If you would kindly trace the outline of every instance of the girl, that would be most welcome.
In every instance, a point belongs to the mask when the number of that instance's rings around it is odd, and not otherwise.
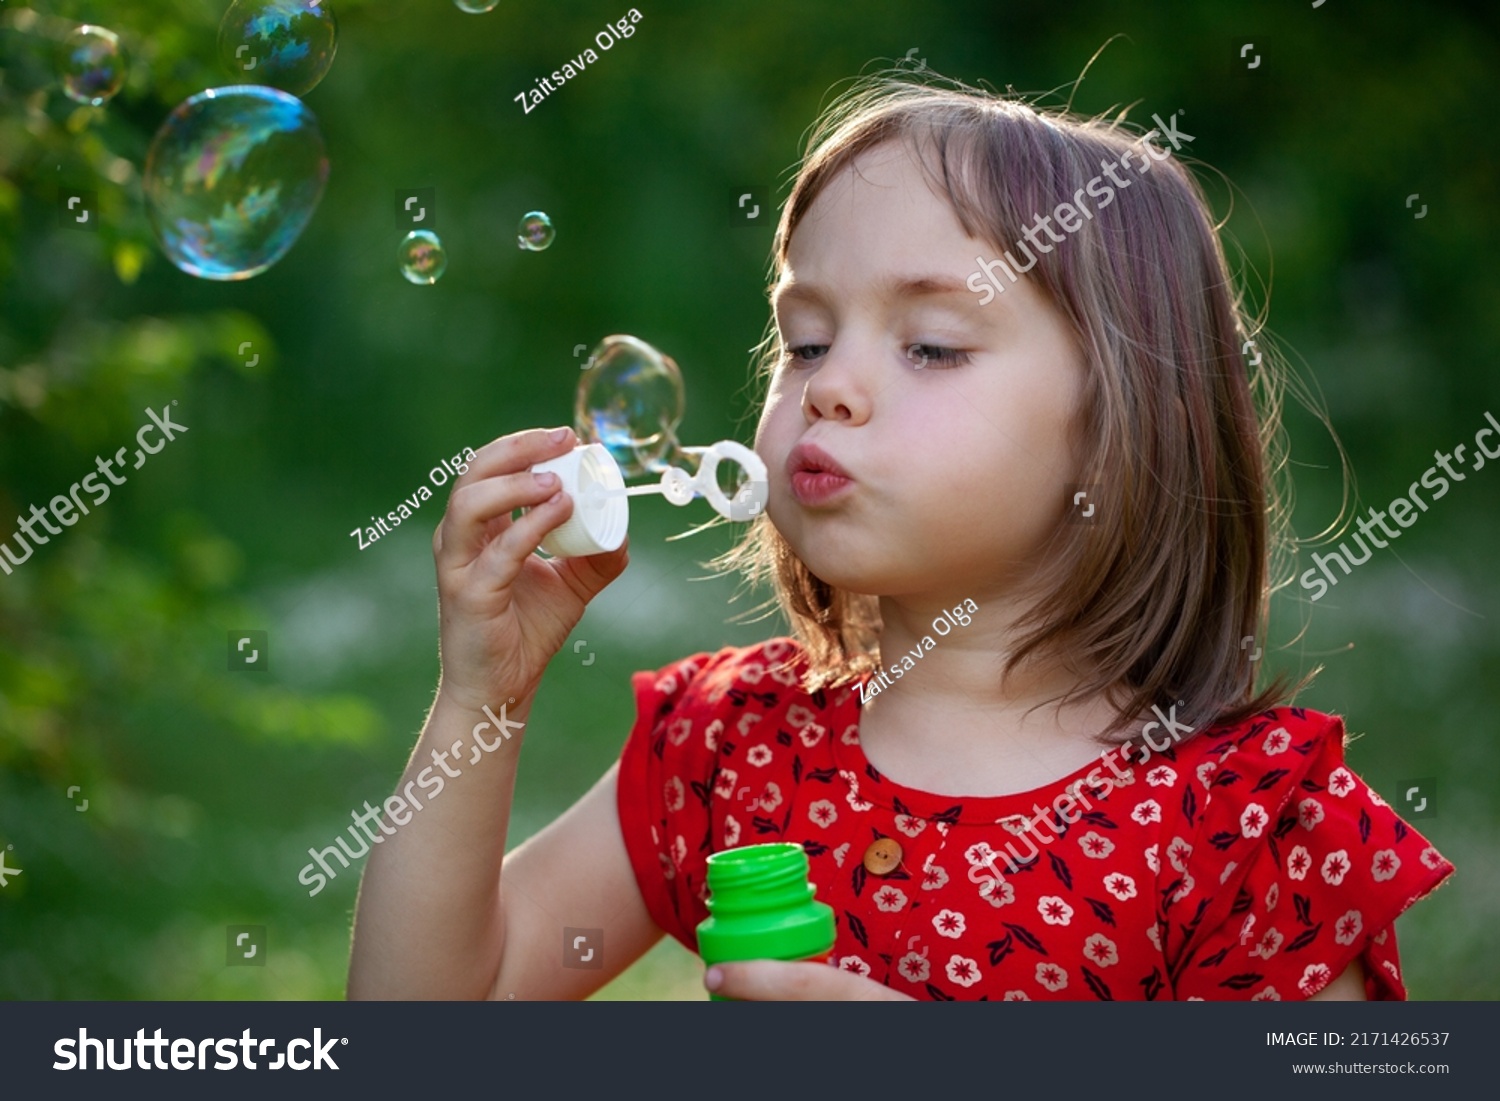
[[[1342,720],[1284,705],[1287,686],[1254,687],[1273,551],[1267,449],[1275,425],[1258,421],[1251,391],[1269,380],[1241,354],[1248,329],[1202,194],[1172,151],[1188,137],[1166,122],[1145,136],[979,93],[875,80],[846,95],[816,129],[777,231],[766,397],[755,447],[770,469],[771,503],[727,562],[772,581],[796,637],[690,657],[634,679],[639,714],[617,765],[556,822],[504,856],[520,733],[378,846],[361,885],[349,988],[351,997],[583,998],[669,933],[694,949],[711,852],[786,839],[806,847],[818,896],[836,910],[838,941],[827,963],[757,961],[709,968],[705,986],[731,998],[1100,999],[1403,999],[1394,919],[1453,869],[1345,765]],[[457,484],[434,540],[441,606],[442,686],[399,791],[433,758],[463,760],[466,735],[488,717],[523,725],[544,670],[596,594],[626,567],[626,552],[559,561],[531,554],[573,508],[552,477],[527,471],[579,442],[563,429],[509,435],[486,446]]]

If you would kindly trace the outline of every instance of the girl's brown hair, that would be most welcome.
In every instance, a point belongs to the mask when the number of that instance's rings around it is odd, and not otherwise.
[[[1032,267],[1028,276],[1069,321],[1088,364],[1076,438],[1082,479],[1098,512],[1088,524],[1058,524],[1036,602],[1016,626],[1022,631],[1004,672],[1029,658],[1066,656],[1084,679],[1069,697],[1108,692],[1123,727],[1155,704],[1178,704],[1198,726],[1232,722],[1284,700],[1291,692],[1283,677],[1256,694],[1252,648],[1263,646],[1273,556],[1278,567],[1288,546],[1285,512],[1272,474],[1281,472],[1280,381],[1267,348],[1252,363],[1241,350],[1256,333],[1229,270],[1206,198],[1178,157],[1115,119],[1084,119],[961,86],[937,87],[881,76],[859,80],[815,123],[773,245],[773,283],[785,266],[791,236],[825,186],[862,154],[889,141],[906,143],[967,233],[1013,255],[1024,228],[1086,189],[1128,150],[1150,167],[1118,169],[1129,185]],[[877,598],[840,590],[812,574],[763,515],[717,564],[772,583],[779,604],[808,655],[807,689],[843,684],[874,667],[880,620]],[[772,322],[758,374],[767,379],[783,351]]]

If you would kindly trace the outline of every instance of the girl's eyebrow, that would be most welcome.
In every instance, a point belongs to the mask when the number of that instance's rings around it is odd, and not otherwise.
[[[900,298],[963,294],[969,293],[964,284],[947,276],[938,274],[924,274],[912,276],[893,276],[879,283],[879,291],[887,298]],[[783,301],[793,302],[799,301],[818,306],[828,305],[827,295],[813,285],[792,280],[777,284],[770,296],[773,308]]]
[[[940,274],[926,274],[917,276],[893,277],[883,282],[881,288],[887,296],[897,298],[914,297],[969,293],[963,283]]]
[[[773,287],[769,296],[772,309],[777,309],[783,301],[787,303],[802,302],[811,306],[827,307],[828,301],[826,296],[813,285],[792,280],[780,282]]]

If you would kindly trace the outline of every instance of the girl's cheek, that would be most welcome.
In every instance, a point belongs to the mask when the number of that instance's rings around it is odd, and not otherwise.
[[[755,450],[760,451],[762,444],[775,442],[780,434],[778,431],[785,416],[785,409],[789,396],[784,389],[780,380],[775,380],[772,384],[767,396],[764,410],[757,426],[755,438]]]

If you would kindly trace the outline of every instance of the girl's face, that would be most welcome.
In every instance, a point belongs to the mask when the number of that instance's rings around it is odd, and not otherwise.
[[[889,143],[866,152],[825,186],[792,236],[786,265],[771,298],[785,356],[775,371],[755,447],[770,469],[769,517],[815,576],[852,592],[886,596],[925,595],[950,603],[1009,590],[1038,566],[1045,542],[1067,515],[1076,469],[1073,448],[1075,416],[1084,378],[1085,362],[1063,317],[1025,276],[983,307],[964,283],[979,257],[992,258],[994,247],[966,236],[947,202],[933,192],[905,144]]]

